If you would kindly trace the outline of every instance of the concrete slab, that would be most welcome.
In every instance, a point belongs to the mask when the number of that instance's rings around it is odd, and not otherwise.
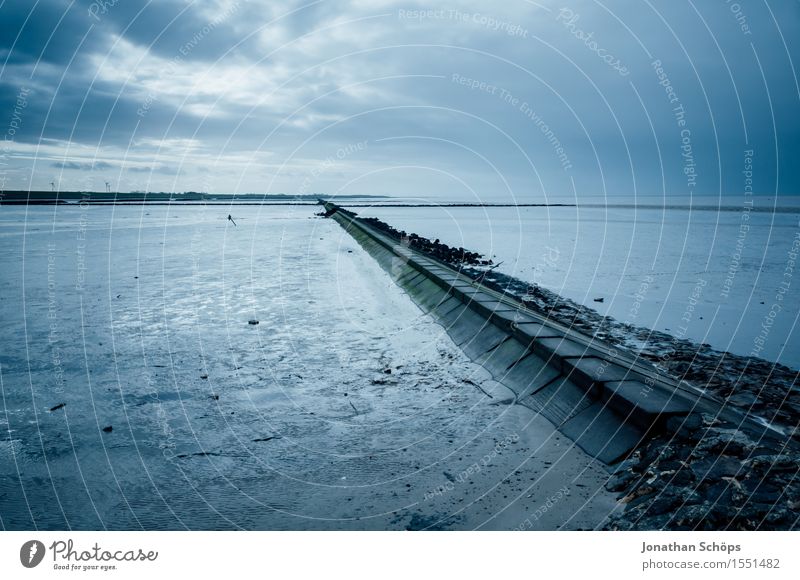
[[[474,286],[470,284],[459,279],[450,284],[450,285],[455,291],[459,291],[465,294],[469,294],[469,296],[473,296],[477,291]]]
[[[531,340],[538,338],[562,338],[565,336],[561,332],[538,322],[530,321],[518,321],[514,320],[518,332],[527,336]]]
[[[480,329],[477,333],[460,342],[457,342],[458,346],[469,356],[474,360],[488,352],[492,349],[496,349],[499,345],[508,339],[508,335],[487,321]]]
[[[395,278],[395,281],[399,286],[404,287],[414,282],[418,282],[425,277],[421,272],[412,268],[408,267],[408,269],[403,271]]]
[[[559,365],[564,358],[573,357],[582,357],[592,354],[588,347],[566,338],[537,338],[533,343],[533,349],[544,358],[552,363],[558,362]]]
[[[433,265],[428,269],[433,273],[438,276],[445,276],[449,277],[460,278],[456,271],[445,267],[440,265]]]
[[[506,370],[502,377],[504,384],[514,385],[512,389],[517,394],[518,400],[540,390],[559,376],[560,372],[535,354],[528,351],[527,355],[516,361],[514,365]]]
[[[471,301],[471,306],[485,317],[489,317],[495,314],[505,313],[507,316],[511,316],[517,311],[500,301],[492,298],[482,297],[480,298],[473,298]]]
[[[608,360],[592,356],[585,356],[577,358],[568,357],[562,360],[562,372],[569,377],[578,385],[588,389],[594,385],[612,381],[637,380],[640,376],[627,369]]]
[[[450,297],[448,294],[432,281],[426,279],[421,282],[408,288],[407,291],[414,301],[428,311],[432,310],[447,301]]]
[[[495,380],[501,381],[506,374],[509,368],[526,355],[529,351],[516,340],[504,333],[506,340],[490,351],[482,354],[474,359],[476,363],[480,364],[490,371]]]
[[[513,305],[505,302],[494,296],[488,293],[482,293],[482,295],[476,295],[473,299],[478,302],[483,303],[500,305],[497,309],[499,310],[518,311],[519,309]]]
[[[433,272],[433,276],[442,284],[444,284],[450,287],[457,284],[463,284],[464,282],[459,277],[454,274]]]
[[[418,270],[413,270],[419,273],[419,276],[411,277],[407,283],[404,286],[406,289],[411,288],[425,281],[431,282],[430,278],[426,275]]]
[[[446,291],[452,295],[464,300],[463,293],[465,292],[469,292],[471,287],[465,287],[463,282],[458,281],[452,282],[445,280],[440,280],[439,282]]]
[[[514,334],[524,342],[530,342],[530,339],[526,341],[522,336],[525,333],[520,333],[515,331],[518,326],[522,324],[529,324],[536,323],[536,319],[532,316],[523,312],[512,306],[507,306],[506,309],[495,311],[492,315],[493,322],[502,327],[509,332],[514,332]],[[561,336],[552,332],[551,336]]]
[[[430,314],[435,317],[438,318],[445,315],[449,312],[458,307],[463,307],[463,303],[457,298],[447,294],[447,298],[433,309]]]
[[[695,401],[682,394],[676,396],[661,389],[655,389],[642,382],[630,380],[617,382],[608,382],[603,385],[601,391],[601,400],[605,402],[612,408],[624,416],[630,416],[632,421],[644,428],[659,427],[669,416],[690,414],[695,408]]]
[[[643,431],[626,422],[602,402],[596,402],[561,425],[560,430],[585,451],[600,460],[608,464],[621,460],[631,452],[640,442],[643,436]]]
[[[445,294],[442,289],[427,277],[423,275],[419,278],[415,278],[404,286],[404,289],[409,293],[413,295],[427,292],[434,291],[441,294]]]
[[[488,321],[478,315],[464,304],[460,308],[456,308],[446,314],[439,317],[439,321],[445,328],[455,343],[459,345],[464,343],[479,333],[482,328],[490,324]]]
[[[554,380],[519,401],[522,404],[541,414],[555,425],[559,426],[591,406],[595,402],[587,392],[562,377]]]
[[[430,268],[439,264],[432,259],[420,254],[416,254],[412,253],[414,261],[418,263],[426,266],[426,268]],[[407,248],[407,246],[401,246],[402,247]]]
[[[448,317],[452,312],[459,308],[464,308],[465,306],[463,302],[458,298],[450,295],[448,299],[439,305],[431,314],[440,319]]]

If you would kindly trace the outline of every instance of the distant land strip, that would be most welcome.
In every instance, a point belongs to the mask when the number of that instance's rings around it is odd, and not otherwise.
[[[623,209],[646,210],[677,210],[735,212],[747,211],[752,212],[777,213],[800,213],[800,207],[777,207],[759,206],[747,207],[745,211],[741,206],[688,205],[676,204],[661,205],[649,204],[611,203],[605,204],[565,203],[440,203],[415,204],[380,203],[371,204],[357,203],[341,205],[346,208],[393,208],[398,207],[413,208],[436,207],[473,207],[477,208],[512,207],[574,207],[580,209]]]
[[[86,205],[99,206],[216,206],[310,206],[318,205],[317,202],[306,201],[274,200],[257,202],[232,200],[226,201],[185,201],[181,200],[161,201],[139,200],[101,201],[85,200]],[[33,200],[29,201],[19,200],[0,201],[0,205],[16,206],[31,205],[55,205],[67,207],[79,206],[80,200],[74,200],[67,201],[61,200]]]
[[[396,208],[467,207],[484,208],[519,207],[574,207],[580,209],[623,209],[646,210],[679,210],[733,212],[742,212],[743,208],[739,206],[727,206],[699,205],[695,206],[675,204],[664,205],[646,204],[620,204],[616,203],[602,204],[567,203],[437,203],[418,204],[378,203],[368,204],[360,203],[343,203],[341,207],[350,208]],[[772,213],[800,213],[800,207],[762,207],[755,206],[748,207],[746,211]]]
[[[800,213],[800,206],[796,207],[786,206],[746,206],[714,205],[654,204],[610,203],[608,204],[576,204],[580,208],[603,208],[626,209],[681,210],[704,211],[743,212],[789,213]]]
[[[0,204],[57,204],[81,202],[93,203],[119,203],[134,202],[138,203],[167,202],[240,202],[264,203],[289,201],[294,202],[302,201],[315,203],[320,199],[320,194],[294,194],[220,193],[214,194],[198,192],[171,193],[165,192],[105,192],[8,190],[0,192]],[[389,199],[385,196],[369,195],[340,195],[335,198],[340,200]]]
[[[360,207],[361,208],[386,208],[397,207],[414,208],[437,207],[533,207],[577,207],[577,204],[555,203],[520,203],[516,204],[512,203],[424,203],[414,204],[392,203],[375,203],[371,204],[347,204],[342,206],[348,208]]]

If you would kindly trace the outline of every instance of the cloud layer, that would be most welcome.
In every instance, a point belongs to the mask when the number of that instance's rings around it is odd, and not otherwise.
[[[119,190],[382,194],[441,199],[534,200],[605,195],[738,195],[743,191],[746,152],[753,151],[753,189],[760,194],[800,193],[800,175],[795,164],[800,140],[800,91],[794,65],[798,60],[800,5],[796,2],[643,2],[576,0],[567,3],[516,1],[495,5],[467,0],[447,5],[367,0],[299,2],[144,0],[47,1],[0,5],[0,106],[4,135],[1,170],[4,188],[103,189],[106,180]]]

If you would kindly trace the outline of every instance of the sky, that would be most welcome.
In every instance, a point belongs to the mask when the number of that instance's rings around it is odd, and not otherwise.
[[[800,86],[795,66],[800,64],[800,2],[794,0],[595,1],[587,0],[428,3],[373,0],[301,1],[189,0],[0,0],[0,188],[44,190],[129,191],[385,195],[425,199],[481,201],[538,201],[605,196],[723,197],[743,201],[747,195],[794,195],[800,193]]]

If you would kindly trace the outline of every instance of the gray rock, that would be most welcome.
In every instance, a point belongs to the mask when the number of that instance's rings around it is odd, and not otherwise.
[[[626,470],[624,471],[617,471],[609,478],[605,485],[606,489],[611,492],[619,492],[625,490],[639,478],[639,476],[631,471]]]
[[[675,510],[671,522],[670,529],[706,529],[713,528],[715,523],[714,508],[710,503],[705,503],[694,505],[685,505]]]
[[[752,406],[756,403],[758,399],[755,394],[747,391],[743,391],[733,394],[727,398],[727,403],[739,407],[743,407],[748,408]]]
[[[619,464],[616,471],[637,470],[637,468],[641,463],[641,459],[639,454],[633,454]]]
[[[713,427],[708,429],[703,437],[696,446],[695,452],[723,452],[733,455],[740,454],[749,449],[753,449],[755,444],[748,435],[739,430],[718,428]]]
[[[710,502],[722,505],[730,505],[732,501],[733,491],[733,485],[729,482],[731,481],[722,480],[718,481],[712,482],[703,490],[703,494]]]
[[[745,468],[755,470],[761,473],[769,471],[774,472],[782,471],[787,472],[797,472],[800,468],[800,458],[795,454],[782,454],[778,455],[763,455],[746,458],[743,463]]]
[[[730,477],[743,474],[742,464],[741,460],[732,457],[711,455],[697,460],[691,463],[690,467],[693,473],[699,480],[708,479],[715,482],[723,477]]]
[[[691,505],[701,502],[701,498],[699,494],[693,491],[686,493],[677,493],[674,491],[665,491],[654,498],[647,511],[648,516],[662,515],[680,506]]]

